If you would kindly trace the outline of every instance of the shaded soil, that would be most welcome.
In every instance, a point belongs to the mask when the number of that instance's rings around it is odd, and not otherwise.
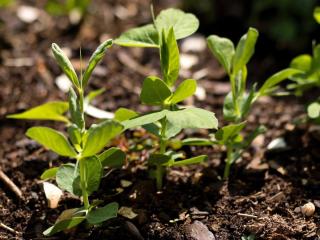
[[[129,132],[114,141],[114,145],[120,144],[128,154],[128,161],[124,169],[112,171],[101,183],[101,189],[92,196],[106,202],[117,201],[122,206],[130,207],[138,215],[132,219],[121,216],[96,227],[82,226],[66,233],[62,233],[47,239],[195,239],[191,233],[193,224],[198,221],[204,224],[216,239],[240,239],[251,234],[255,235],[255,239],[319,239],[320,203],[319,181],[320,129],[304,122],[304,102],[308,99],[298,100],[292,97],[280,98],[263,98],[257,103],[248,119],[248,131],[259,124],[267,125],[269,131],[255,140],[251,147],[233,167],[229,182],[223,182],[220,177],[223,172],[225,151],[217,147],[186,147],[180,150],[188,156],[199,154],[208,154],[209,160],[201,165],[169,169],[163,192],[157,192],[146,171],[146,160],[149,148],[157,144],[143,131]],[[55,86],[55,78],[61,73],[48,51],[53,41],[69,48],[73,62],[79,71],[78,51],[80,46],[85,60],[101,39],[115,37],[125,29],[148,22],[150,18],[148,1],[118,1],[96,1],[100,4],[79,24],[71,25],[67,17],[51,17],[42,11],[36,23],[26,24],[16,17],[17,6],[0,11],[0,87],[0,167],[23,192],[23,201],[19,199],[0,181],[0,223],[13,228],[16,234],[0,227],[0,239],[44,239],[41,232],[51,225],[64,209],[80,206],[80,200],[65,194],[57,209],[48,209],[39,176],[45,169],[66,161],[25,137],[24,133],[28,127],[41,124],[63,130],[63,126],[59,124],[9,120],[5,118],[7,114],[24,110],[50,100],[65,99],[65,94]],[[110,50],[90,82],[90,89],[106,88],[106,92],[93,103],[101,109],[113,111],[120,107],[127,107],[143,112],[148,108],[139,104],[139,88],[146,74],[157,74],[159,67],[155,50],[125,49],[115,46]],[[222,71],[206,49],[192,54],[199,60],[192,68],[183,69],[181,78],[199,78],[198,84],[206,90],[205,101],[198,97],[188,100],[187,104],[194,104],[215,112],[221,121],[223,99],[229,88]],[[308,202],[316,204],[316,213],[310,217],[304,217],[298,208]],[[287,147],[271,151],[267,150],[268,143],[281,136]],[[187,131],[178,137],[193,135],[206,136],[206,131],[197,132]],[[121,6],[131,10],[121,16]],[[125,187],[120,183],[124,180],[129,181],[132,185]],[[167,5],[163,3],[155,5],[157,9]],[[318,93],[314,92],[307,96],[312,99]],[[17,59],[23,62],[19,66]],[[29,58],[24,63],[22,58]]]

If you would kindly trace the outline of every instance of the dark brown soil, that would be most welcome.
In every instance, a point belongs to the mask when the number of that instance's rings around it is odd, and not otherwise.
[[[208,154],[209,160],[202,165],[175,168],[168,170],[163,191],[158,193],[146,170],[146,158],[149,148],[141,150],[141,146],[151,146],[156,144],[142,131],[125,133],[131,140],[121,137],[112,144],[120,144],[128,153],[128,164],[121,170],[116,170],[102,180],[101,189],[92,196],[108,202],[117,201],[122,206],[129,207],[138,215],[132,219],[121,216],[96,227],[82,226],[65,233],[58,234],[48,239],[180,239],[195,239],[191,233],[194,226],[200,222],[206,226],[204,234],[212,232],[215,239],[240,239],[251,234],[257,239],[320,239],[320,205],[320,165],[319,158],[320,128],[304,122],[304,102],[293,97],[260,99],[248,119],[248,131],[259,124],[268,126],[268,132],[256,139],[251,147],[233,167],[229,182],[220,181],[224,165],[224,149],[216,147],[186,147],[181,150],[187,155]],[[32,24],[24,23],[16,17],[17,5],[0,11],[0,167],[23,192],[23,200],[19,200],[6,185],[0,182],[0,223],[14,229],[16,234],[0,226],[0,239],[45,239],[41,232],[51,225],[63,209],[79,206],[80,201],[66,194],[56,210],[48,208],[39,177],[44,170],[51,166],[67,161],[48,151],[25,137],[24,133],[29,126],[42,124],[63,130],[63,126],[59,124],[9,120],[4,117],[8,114],[21,111],[50,100],[65,99],[65,94],[58,89],[54,82],[60,71],[49,54],[51,41],[70,48],[74,65],[79,66],[78,53],[80,45],[85,60],[101,39],[115,37],[125,29],[148,22],[150,18],[148,1],[111,0],[107,1],[96,1],[96,8],[79,25],[71,25],[67,17],[52,17],[42,11],[37,21]],[[94,105],[111,112],[120,107],[126,107],[143,112],[147,108],[139,103],[139,87],[146,74],[156,74],[159,67],[155,50],[125,49],[114,46],[108,53],[100,67],[100,71],[94,75],[90,85],[91,89],[106,88],[106,92],[95,101]],[[206,100],[194,98],[190,102],[215,112],[221,121],[221,112],[223,99],[229,87],[223,78],[223,72],[207,50],[196,53],[199,61],[195,66],[184,73],[187,77],[204,68],[206,73],[197,83],[206,89]],[[316,204],[316,213],[310,217],[304,217],[298,208],[308,202]],[[279,150],[267,151],[267,144],[281,136],[288,146]],[[131,11],[124,17],[116,13],[122,5]],[[17,58],[31,58],[24,66],[15,66]],[[132,182],[128,188],[120,186],[123,179]],[[157,9],[168,5],[168,3],[156,4]],[[179,137],[193,134],[187,131]],[[206,136],[206,130],[196,135]],[[310,99],[317,95],[311,92]],[[40,1],[35,6],[42,7]]]

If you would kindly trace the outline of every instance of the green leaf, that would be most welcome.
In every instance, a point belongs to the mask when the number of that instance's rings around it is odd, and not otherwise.
[[[198,164],[204,161],[208,158],[206,155],[201,155],[199,156],[198,156],[191,158],[178,161],[170,162],[169,163],[167,166],[169,167],[176,166],[183,166],[193,164]]]
[[[314,10],[313,14],[314,18],[316,21],[316,22],[320,24],[320,8],[318,5]]]
[[[232,124],[222,127],[224,128],[219,129],[215,135],[216,139],[220,142],[218,143],[225,145],[232,144],[244,127],[245,127],[246,123],[247,122],[242,122],[238,124]]]
[[[69,126],[67,130],[69,135],[69,137],[73,145],[78,152],[82,151],[81,150],[81,144],[82,138],[80,129],[74,124],[73,124]]]
[[[125,108],[119,108],[115,113],[114,119],[120,122],[122,122],[138,116],[138,112],[137,114],[135,111]]]
[[[90,91],[88,95],[86,96],[84,100],[85,104],[87,104],[87,105],[98,96],[105,92],[105,88],[101,88],[93,91]]]
[[[108,39],[110,40],[107,40],[98,46],[98,47],[92,55],[90,59],[87,67],[84,73],[82,80],[82,88],[84,88],[87,84],[90,77],[93,71],[96,66],[101,60],[104,56],[107,50],[107,49],[111,47],[113,43],[112,39]]]
[[[117,214],[119,206],[118,203],[114,202],[112,202],[101,208],[99,208],[92,210],[88,213],[86,217],[87,221],[91,224],[98,224],[113,218],[117,217]]]
[[[152,154],[149,156],[148,163],[150,165],[155,165],[153,166],[160,165],[164,165],[168,163],[171,159],[171,157],[167,155],[163,154]]]
[[[224,68],[227,73],[229,74],[231,73],[232,61],[233,57],[235,53],[234,44],[229,39],[220,37],[216,35],[212,35],[207,38],[207,40],[209,48],[213,54]]]
[[[52,51],[55,58],[60,67],[74,85],[78,88],[80,88],[80,84],[76,73],[70,61],[60,48],[56,43],[53,43],[52,46]]]
[[[102,165],[102,167],[106,167],[117,168],[121,168],[124,164],[126,157],[125,153],[120,149],[115,147],[112,147],[100,154],[98,157]]]
[[[184,12],[178,9],[169,8],[160,12],[160,14],[156,17],[155,22],[156,27],[158,31],[158,32],[162,32],[162,30],[168,31],[173,26],[174,34],[176,37],[176,39],[181,39],[186,37],[192,34],[197,30],[199,26],[199,22],[197,18],[192,14],[188,13],[184,13]]]
[[[85,174],[85,176],[86,190],[89,195],[95,191],[99,189],[100,182],[102,174],[102,166],[100,161],[97,157],[93,156],[79,160],[84,162]]]
[[[56,174],[59,168],[58,167],[54,167],[49,169],[48,169],[43,172],[41,176],[40,175],[41,180],[46,180],[51,178],[55,178],[56,176]]]
[[[59,101],[55,101],[53,102],[48,102],[39,106],[30,109],[22,113],[8,115],[7,118],[20,119],[41,120],[46,120],[61,121],[69,124],[69,120],[63,115],[68,109],[68,105],[69,106],[67,102]]]
[[[189,128],[215,129],[218,127],[218,121],[215,116],[215,114],[209,111],[203,109],[197,108],[186,108],[181,110],[173,111],[168,111],[166,115],[167,121],[168,122],[167,127],[166,134],[166,138],[170,138],[179,133],[182,129]]]
[[[160,78],[153,76],[151,76],[144,79],[141,93],[140,98],[143,103],[150,105],[163,105],[164,101],[172,94],[168,86]]]
[[[32,139],[43,145],[45,147],[57,153],[62,156],[75,157],[77,156],[77,154],[72,147],[66,138],[63,134],[53,129],[46,127],[32,127],[27,130],[26,135]]]
[[[259,125],[261,126],[256,127],[244,140],[241,144],[243,149],[244,149],[250,146],[253,141],[257,136],[266,132],[267,130],[267,128],[263,125]]]
[[[296,57],[292,60],[290,64],[290,68],[292,68],[297,69],[302,71],[307,72],[311,69],[312,59],[312,57],[308,54],[304,54]]]
[[[69,164],[64,164],[60,166],[56,174],[56,181],[58,185],[61,189],[65,190],[72,194],[76,196],[80,196],[82,195],[82,191],[80,186],[80,182],[79,169],[75,164],[67,163]]]
[[[275,74],[268,78],[259,90],[258,92],[258,96],[261,96],[269,94],[269,90],[276,86],[282,81],[288,78],[293,75],[301,72],[300,70],[291,68],[287,68]]]
[[[248,32],[241,38],[236,48],[233,60],[233,70],[234,74],[236,74],[248,63],[254,52],[255,45],[259,34],[257,30],[253,28],[249,28]]]
[[[125,128],[126,129],[132,128],[145,125],[156,122],[165,117],[168,110],[161,110],[163,111],[159,111],[150,113],[136,117],[129,120],[123,121],[122,124]]]
[[[174,84],[177,79],[179,75],[179,70],[180,66],[179,59],[179,51],[173,28],[170,28],[168,32],[167,32],[163,30],[161,35],[162,39],[160,47],[160,52],[161,68],[163,76],[164,82],[170,87]]]
[[[149,24],[144,26],[131,29],[123,33],[120,37],[115,40],[115,44],[122,46],[129,47],[149,47],[158,48],[159,46],[159,40],[158,33],[153,24]]]
[[[171,104],[175,104],[180,102],[191,96],[195,93],[197,86],[196,80],[192,79],[188,79],[186,80],[185,80],[181,83],[173,94],[169,101]]]
[[[69,91],[69,110],[71,117],[71,121],[77,125],[79,129],[84,129],[85,126],[84,117],[80,108],[79,103],[77,99],[78,98],[76,93],[75,92],[72,87],[71,87]]]
[[[181,141],[183,142],[181,142],[183,146],[209,146],[213,145],[214,142],[209,139],[201,138],[187,138],[183,140]]]
[[[307,110],[309,118],[310,118],[314,119],[319,117],[320,115],[320,104],[318,102],[314,102],[309,105]]]
[[[225,120],[230,121],[235,121],[238,117],[235,112],[235,109],[233,99],[232,92],[229,92],[225,98],[224,100],[223,111],[223,115]]]
[[[255,100],[256,92],[256,84],[254,84],[250,90],[248,94],[247,93],[243,94],[243,95],[239,102],[240,102],[241,119],[242,119],[246,118],[249,113],[251,109],[252,105],[256,99]]]
[[[93,124],[88,130],[86,134],[83,151],[82,150],[81,156],[86,157],[94,155],[102,150],[109,142],[112,139],[121,133],[123,129],[123,126],[119,123],[115,121],[111,120],[106,120],[98,124]]]
[[[80,211],[78,211],[82,209],[68,209],[64,211],[63,211],[59,217],[54,225],[43,232],[44,235],[47,236],[51,236],[54,234],[64,230],[70,229],[78,225],[84,220],[85,220],[85,216],[81,216]]]

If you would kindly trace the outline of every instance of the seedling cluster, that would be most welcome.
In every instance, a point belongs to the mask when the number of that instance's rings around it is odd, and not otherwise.
[[[106,119],[90,126],[87,125],[85,115],[87,106],[92,99],[102,93],[103,89],[93,92],[84,97],[93,70],[113,43],[112,39],[102,43],[92,55],[86,68],[78,76],[70,61],[56,43],[52,45],[52,52],[59,66],[72,83],[67,102],[61,101],[49,102],[21,113],[8,116],[8,118],[59,121],[65,123],[66,134],[47,127],[38,126],[28,129],[26,135],[51,150],[62,156],[73,159],[68,163],[47,170],[40,176],[43,180],[54,179],[60,188],[82,199],[84,205],[78,208],[65,210],[58,219],[55,224],[44,232],[45,235],[51,235],[63,230],[71,228],[85,221],[90,224],[99,224],[117,215],[118,204],[113,202],[101,207],[102,201],[89,199],[90,195],[99,189],[100,182],[106,168],[118,168],[122,166],[125,160],[125,153],[115,147],[105,149],[112,139],[129,129],[141,127],[158,138],[158,142],[149,153],[148,164],[150,176],[155,179],[157,189],[161,190],[164,184],[163,179],[168,167],[202,163],[206,159],[206,155],[194,156],[187,158],[182,154],[169,147],[171,142],[178,142],[182,145],[211,145],[216,144],[226,146],[226,163],[223,178],[228,180],[231,166],[258,135],[265,131],[265,126],[260,126],[243,138],[243,130],[247,125],[246,119],[254,103],[259,97],[272,94],[283,80],[291,77],[295,82],[296,89],[300,88],[300,78],[311,76],[319,65],[310,63],[314,61],[318,62],[320,46],[315,46],[314,60],[305,56],[299,57],[292,62],[291,68],[285,69],[273,75],[259,88],[254,83],[247,91],[247,65],[254,53],[254,49],[258,38],[258,31],[252,27],[241,38],[236,46],[228,39],[213,35],[207,37],[208,45],[213,54],[222,66],[230,79],[231,91],[225,98],[223,109],[224,119],[230,123],[218,129],[218,121],[213,112],[200,108],[180,105],[184,100],[194,94],[197,88],[197,81],[193,79],[186,79],[177,84],[179,76],[180,62],[179,50],[177,40],[187,37],[194,33],[199,27],[199,21],[194,15],[175,9],[162,10],[158,16],[153,16],[153,22],[144,26],[131,29],[124,33],[114,41],[115,44],[126,47],[133,47],[154,48],[158,50],[161,70],[161,76],[146,76],[143,82],[140,95],[141,103],[155,107],[155,111],[143,113],[138,113],[133,110],[121,108],[116,111],[114,119]],[[208,138],[201,138],[173,139],[185,128],[200,129],[211,129],[212,133]]]

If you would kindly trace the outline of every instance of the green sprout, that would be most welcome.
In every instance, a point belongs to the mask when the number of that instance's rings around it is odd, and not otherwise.
[[[177,9],[168,9],[162,11],[154,20],[153,24],[150,24],[129,30],[121,35],[115,42],[118,45],[129,47],[149,47],[158,49],[160,58],[162,77],[154,76],[150,76],[144,79],[140,96],[140,100],[144,104],[152,106],[156,106],[159,110],[139,115],[130,110],[121,109],[115,114],[121,116],[122,124],[128,129],[143,126],[145,129],[159,138],[159,146],[158,150],[154,149],[148,160],[150,168],[150,175],[156,179],[157,189],[161,189],[163,185],[163,177],[168,167],[199,163],[205,160],[207,156],[203,155],[187,159],[181,160],[181,155],[171,150],[167,150],[170,140],[184,129],[190,128],[217,129],[218,122],[213,113],[206,110],[194,107],[181,107],[178,104],[195,93],[197,85],[196,81],[192,79],[185,79],[181,84],[176,87],[175,84],[178,78],[180,66],[177,40],[188,36],[194,33],[198,28],[199,24],[198,20],[193,14],[189,14]]]
[[[52,43],[52,51],[55,58],[60,67],[72,83],[74,85],[70,88],[68,102],[49,102],[19,114],[8,115],[8,118],[42,120],[51,120],[64,122],[67,127],[68,138],[62,133],[51,128],[39,126],[29,128],[26,133],[28,137],[36,141],[48,149],[62,156],[75,159],[75,163],[70,162],[47,170],[42,174],[41,179],[45,180],[53,178],[61,189],[65,190],[74,195],[82,198],[83,202],[83,206],[79,208],[65,210],[60,216],[53,226],[44,231],[44,235],[51,235],[63,230],[71,228],[79,224],[85,220],[90,224],[98,224],[116,216],[118,209],[118,205],[116,202],[110,203],[103,207],[96,208],[102,202],[96,201],[90,204],[89,197],[94,191],[98,190],[103,173],[105,167],[121,167],[125,159],[125,154],[118,148],[110,148],[102,152],[104,148],[111,140],[122,132],[124,128],[118,121],[108,119],[92,125],[87,128],[85,118],[85,105],[102,91],[91,92],[85,99],[84,93],[93,70],[103,57],[108,49],[112,46],[112,40],[107,40],[99,46],[92,55],[84,72],[79,79],[70,61],[57,44]],[[64,113],[69,109],[69,116],[64,116]]]
[[[259,97],[272,94],[278,88],[280,83],[284,80],[295,74],[302,72],[296,69],[291,68],[285,69],[269,77],[259,89],[257,89],[257,84],[253,84],[249,91],[247,91],[247,65],[254,53],[255,45],[258,38],[258,31],[253,28],[249,28],[248,32],[242,36],[236,47],[229,39],[220,37],[216,35],[209,36],[207,40],[210,50],[222,66],[229,77],[231,88],[231,92],[225,97],[223,109],[223,113],[224,119],[230,122],[231,124],[223,127],[216,132],[215,139],[211,142],[221,145],[225,145],[227,154],[226,163],[223,178],[228,180],[231,165],[240,157],[242,153],[251,143],[257,136],[265,131],[265,126],[259,126],[244,139],[241,133],[246,125],[246,119],[254,103]]]

